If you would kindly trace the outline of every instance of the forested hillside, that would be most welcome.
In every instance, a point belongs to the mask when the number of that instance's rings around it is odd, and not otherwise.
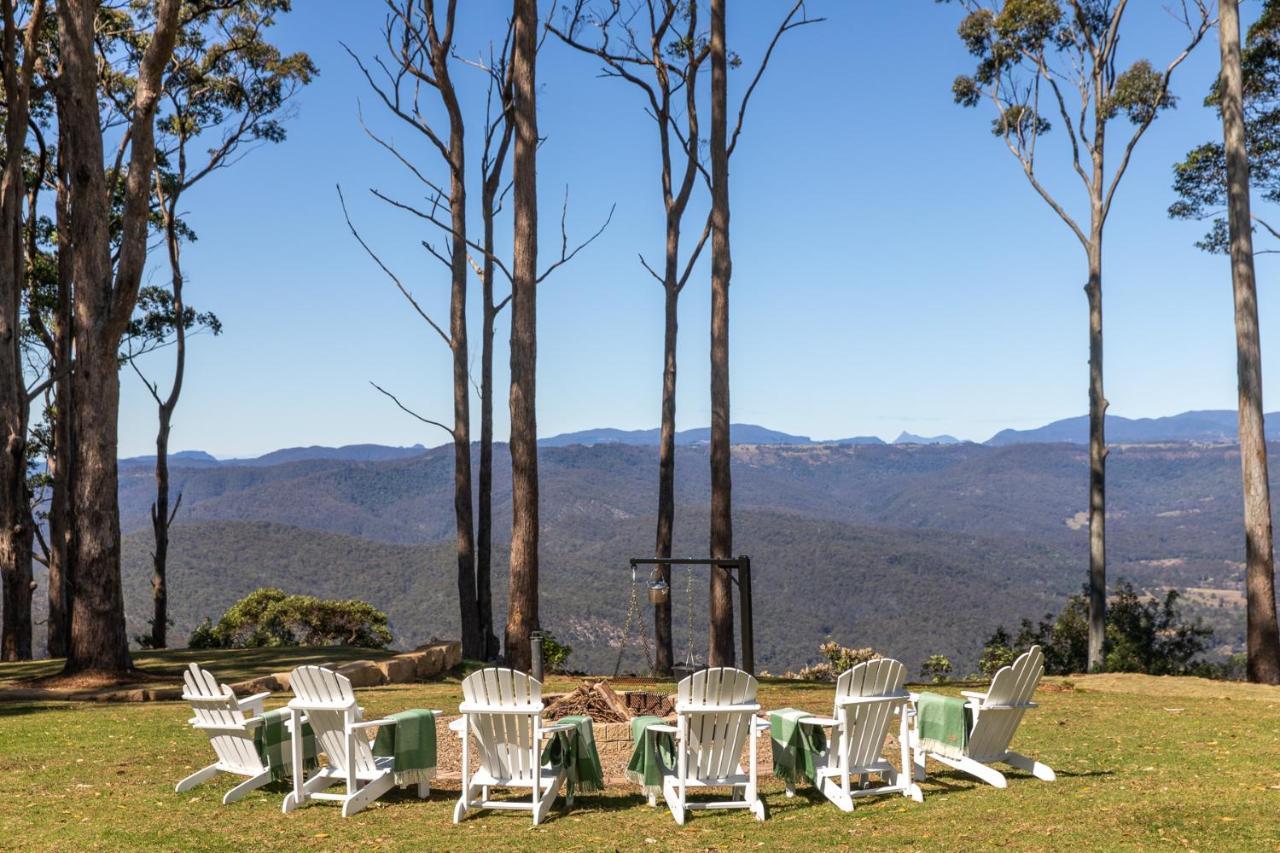
[[[1085,449],[1066,445],[961,446],[741,445],[734,447],[735,548],[754,557],[758,665],[776,671],[810,662],[825,636],[899,655],[913,666],[930,653],[948,654],[962,670],[972,669],[983,639],[995,625],[1054,611],[1085,579]],[[412,458],[381,461],[310,460],[271,466],[176,468],[173,477],[184,499],[173,535],[170,585],[177,636],[255,587],[269,585],[330,596],[360,597],[388,610],[399,645],[457,633],[452,566],[451,450],[437,449]],[[1189,588],[1191,607],[1216,625],[1221,643],[1234,647],[1242,638],[1239,461],[1235,446],[1166,445],[1116,447],[1112,451],[1109,525],[1112,580],[1131,579],[1142,589]],[[623,627],[630,581],[626,558],[652,549],[656,450],[650,447],[603,444],[542,449],[544,625],[574,647],[574,666],[611,670]],[[145,468],[120,472],[126,531],[126,599],[133,631],[140,630],[148,611],[150,477]],[[679,449],[676,552],[693,555],[706,551],[707,449],[694,445]],[[508,537],[509,465],[499,445],[494,498],[499,541]],[[688,620],[685,575],[674,582],[677,656],[684,657]],[[694,650],[706,649],[705,575],[694,581]],[[504,594],[505,553],[497,555],[495,593]],[[640,647],[632,643],[624,668],[642,667]],[[640,619],[652,618],[641,596]]]

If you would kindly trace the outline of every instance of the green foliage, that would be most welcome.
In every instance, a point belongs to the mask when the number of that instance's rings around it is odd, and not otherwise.
[[[211,620],[206,617],[192,632],[188,639],[187,646],[191,649],[214,649],[223,647],[222,640]]]
[[[1251,190],[1255,198],[1272,203],[1280,202],[1280,0],[1265,0],[1260,15],[1249,28],[1242,50],[1245,132]],[[1183,161],[1174,166],[1173,188],[1178,198],[1167,211],[1172,218],[1209,222],[1209,230],[1195,245],[1207,252],[1225,254],[1229,251],[1227,220],[1222,210],[1227,200],[1225,156],[1221,140],[1210,140],[1190,150]],[[1266,222],[1267,217],[1255,203],[1254,216],[1263,225],[1262,231],[1274,238],[1278,235]],[[1218,108],[1220,94],[1215,80],[1205,101],[1206,106]]]
[[[561,673],[565,671],[564,665],[573,650],[571,646],[561,643],[549,632],[544,631],[542,635],[542,650],[544,666],[547,672]]]
[[[935,684],[945,683],[953,670],[953,665],[949,658],[944,655],[935,654],[927,658],[921,667],[921,676],[928,679]]]
[[[1136,672],[1157,675],[1183,675],[1203,672],[1205,668],[1195,659],[1209,648],[1214,633],[1198,619],[1190,622],[1184,619],[1178,606],[1180,595],[1176,590],[1168,590],[1163,598],[1140,595],[1129,582],[1121,584],[1108,605],[1106,619],[1105,669],[1114,672]],[[1051,614],[1035,626],[1025,618],[1015,639],[1001,626],[987,641],[980,664],[982,672],[989,676],[1032,645],[1040,645],[1044,653],[1046,672],[1060,676],[1087,670],[1088,607],[1086,591],[1071,598],[1055,619]]]
[[[1138,60],[1128,69],[1116,77],[1111,94],[1104,101],[1104,114],[1108,119],[1123,111],[1132,124],[1143,124],[1152,121],[1160,110],[1172,108],[1176,105],[1176,98],[1167,91],[1163,74],[1159,72],[1146,60]]]
[[[215,626],[209,626],[208,620],[194,631],[188,642],[191,647],[242,648],[303,645],[307,646],[338,645],[383,648],[392,641],[386,614],[363,601],[322,599],[311,596],[289,595],[277,588],[261,588],[233,604],[223,615]]]

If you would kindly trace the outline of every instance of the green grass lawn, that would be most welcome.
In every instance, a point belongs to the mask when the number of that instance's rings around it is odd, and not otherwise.
[[[221,794],[235,782],[225,776],[179,796],[172,791],[177,780],[212,760],[206,739],[184,725],[189,710],[181,704],[0,704],[0,770],[8,786],[0,813],[0,847],[75,848],[347,849],[370,846],[445,849],[586,849],[634,847],[701,849],[851,847],[930,849],[1165,847],[1183,849],[1276,849],[1280,839],[1280,690],[1187,679],[1097,676],[1074,679],[1075,689],[1042,688],[1014,744],[1055,768],[1059,781],[1049,784],[1012,771],[1008,790],[992,789],[958,773],[931,767],[923,805],[896,796],[861,801],[852,815],[841,812],[809,790],[787,800],[779,783],[766,776],[762,785],[771,818],[762,825],[743,812],[699,812],[681,829],[664,807],[649,809],[637,788],[619,785],[579,799],[574,812],[558,813],[537,829],[520,813],[479,813],[455,827],[450,820],[458,783],[443,781],[426,802],[398,791],[346,821],[332,804],[314,803],[289,816],[280,814],[283,789],[268,787],[231,806],[220,806]],[[379,715],[409,707],[454,708],[461,697],[457,681],[360,690],[368,714]],[[770,682],[760,687],[763,706],[826,709],[831,686]],[[560,690],[572,682],[552,679],[547,690]]]

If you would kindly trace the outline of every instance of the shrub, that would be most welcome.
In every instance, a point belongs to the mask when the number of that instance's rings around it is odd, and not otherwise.
[[[855,648],[843,647],[834,641],[827,641],[819,646],[818,651],[825,660],[821,662],[805,666],[798,672],[788,672],[783,677],[809,681],[835,681],[840,674],[859,663],[883,657],[872,648]]]
[[[1184,619],[1178,606],[1179,592],[1170,589],[1163,598],[1141,596],[1127,581],[1119,586],[1107,609],[1104,664],[1107,671],[1145,673],[1159,675],[1182,675],[1203,672],[1205,665],[1193,660],[1209,648],[1214,632],[1198,619],[1191,623]],[[1017,653],[1037,644],[1044,650],[1046,673],[1060,675],[1087,671],[1088,609],[1087,591],[1071,597],[1056,619],[1051,613],[1036,625],[1024,618],[1016,638],[1012,639],[1002,626],[987,641],[980,666],[987,676],[1013,660]]]
[[[365,602],[357,600],[333,600],[301,595],[289,595],[276,588],[261,588],[231,606],[214,626],[208,620],[194,631],[188,643],[192,648],[242,648],[249,647],[346,645],[371,648],[384,648],[393,640],[387,626],[387,615]]]
[[[572,652],[572,647],[561,643],[549,632],[543,631],[542,650],[544,666],[546,671],[559,673],[564,672],[564,664]]]
[[[819,652],[827,661],[830,665],[834,674],[838,675],[848,669],[860,663],[881,658],[880,654],[870,647],[856,648],[843,647],[833,641],[829,641],[819,646]]]
[[[931,656],[921,665],[921,676],[929,679],[936,684],[946,683],[953,668],[952,663],[946,656],[936,654]]]
[[[209,649],[222,648],[222,641],[210,619],[206,617],[202,623],[195,628],[188,639],[187,646],[191,649]]]

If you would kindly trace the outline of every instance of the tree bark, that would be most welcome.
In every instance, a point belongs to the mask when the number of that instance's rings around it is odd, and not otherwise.
[[[151,508],[154,538],[152,590],[153,588],[153,613],[151,631],[151,648],[162,649],[167,647],[167,554],[169,535],[169,476],[167,455],[172,412],[161,405],[156,442],[157,456],[155,473],[157,489],[156,499]]]
[[[1101,273],[1101,230],[1095,236],[1096,243],[1089,253],[1089,279],[1086,289],[1089,311],[1089,437],[1090,459],[1089,498],[1089,602],[1088,666],[1090,671],[1102,670],[1105,662],[1106,571],[1105,544],[1105,467],[1107,452],[1105,441],[1105,413],[1108,405],[1103,390],[1102,286]]]
[[[98,105],[98,74],[94,27],[98,4],[92,0],[64,0],[57,5],[61,73],[57,91],[61,117],[60,138],[70,179],[68,245],[61,248],[72,255],[69,268],[75,292],[76,368],[72,382],[77,411],[71,428],[78,462],[71,508],[76,526],[76,580],[66,672],[123,673],[130,668],[121,585],[117,476],[119,383],[118,346],[135,305],[146,258],[148,221],[155,156],[153,123],[162,72],[172,54],[179,22],[180,0],[158,0],[153,33],[142,58],[133,97],[133,114],[129,125],[130,153],[118,234],[118,259],[113,269],[112,196],[108,190],[104,166],[102,129]]]
[[[495,246],[494,234],[497,197],[501,180],[502,166],[510,139],[510,130],[504,129],[503,140],[492,171],[485,176],[482,188],[483,245],[485,252],[482,264],[481,428],[479,455],[477,518],[476,592],[480,629],[484,643],[483,660],[493,660],[501,654],[501,647],[494,630],[491,581],[492,573],[492,492],[493,470],[493,349],[496,320],[500,307],[495,304],[494,281],[496,266],[493,253]]]
[[[655,556],[659,558],[671,558],[674,521],[675,433],[677,366],[677,347],[679,289],[676,285],[676,267],[678,262],[679,224],[677,220],[673,233],[671,216],[668,212],[667,249],[664,289],[664,334],[659,466],[658,505]],[[655,675],[670,676],[673,664],[672,609],[669,595],[667,602],[654,605]],[[670,587],[671,571],[669,566],[659,565],[656,573]]]
[[[477,597],[476,561],[474,533],[470,433],[470,382],[466,312],[468,275],[464,126],[461,111],[449,73],[448,63],[452,60],[452,44],[441,44],[437,38],[433,12],[429,12],[433,70],[448,116],[450,129],[447,157],[450,169],[451,257],[450,342],[453,372],[454,420],[452,434],[454,445],[454,502],[456,526],[457,575],[463,655],[470,659],[484,659],[485,647]],[[451,38],[455,3],[450,2],[446,29]]]
[[[1277,625],[1274,577],[1273,533],[1263,409],[1260,340],[1249,190],[1249,163],[1245,136],[1238,0],[1220,0],[1219,30],[1222,67],[1220,85],[1228,195],[1228,209],[1237,356],[1239,435],[1242,467],[1246,556],[1247,630],[1247,677],[1251,682],[1280,684],[1280,630]]]
[[[27,192],[22,154],[26,149],[31,87],[35,56],[34,44],[44,3],[36,1],[24,30],[18,26],[14,0],[3,0],[3,82],[6,95],[4,142],[7,154],[0,178],[0,585],[3,589],[3,618],[0,622],[0,661],[26,660],[32,658],[32,546],[34,533],[27,479],[27,438],[29,406],[22,350],[21,308],[26,279],[24,212]]]
[[[725,30],[725,0],[712,0],[710,52],[711,70],[711,112],[710,141],[712,228],[711,293],[711,419],[710,452],[711,485],[710,548],[712,557],[731,557],[733,548],[730,458],[729,318],[730,255],[727,114],[727,54]],[[732,666],[735,661],[733,638],[733,608],[729,570],[714,565],[710,572],[710,634],[708,662],[712,666]]]
[[[531,666],[530,632],[538,627],[539,493],[536,418],[536,334],[537,222],[536,151],[538,140],[536,105],[536,57],[538,34],[537,0],[514,0],[513,77],[514,158],[513,163],[514,220],[510,356],[510,448],[512,464],[512,538],[510,552],[509,604],[505,638],[506,659],[511,666],[525,671]]]
[[[74,480],[74,448],[72,434],[74,407],[72,392],[73,346],[73,290],[71,286],[70,252],[60,251],[58,255],[58,300],[55,325],[52,334],[55,352],[53,362],[58,374],[54,387],[53,450],[48,464],[52,482],[48,516],[49,538],[47,651],[51,658],[67,656],[70,632],[70,614],[74,585],[74,526],[70,517],[71,496]],[[55,222],[60,247],[69,244],[67,212],[69,182],[60,147],[58,153]]]

